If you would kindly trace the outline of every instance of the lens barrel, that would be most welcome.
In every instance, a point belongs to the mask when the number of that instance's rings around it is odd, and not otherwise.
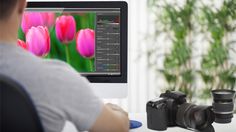
[[[215,116],[212,110],[212,107],[210,106],[198,106],[193,104],[187,103],[181,104],[177,112],[176,117],[176,124],[177,124],[182,127],[187,128],[189,128],[197,130],[204,130],[208,128],[213,122],[215,120]]]
[[[213,101],[213,111],[215,114],[215,122],[218,123],[230,123],[232,118],[233,118],[234,102],[235,95],[235,91],[231,90],[214,90],[212,91]]]

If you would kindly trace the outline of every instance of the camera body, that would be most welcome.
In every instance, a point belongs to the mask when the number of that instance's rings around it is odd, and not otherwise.
[[[177,111],[180,105],[184,103],[186,103],[186,95],[180,92],[173,92],[167,91],[166,93],[162,93],[160,96],[160,98],[155,99],[148,102],[146,107],[147,115],[147,121],[148,128],[155,130],[165,130],[168,128],[166,127],[176,126],[176,117]]]
[[[177,126],[188,129],[200,132],[214,132],[214,127],[213,129],[212,123],[214,122],[215,118],[214,112],[212,110],[212,106],[197,105],[189,103],[186,102],[186,96],[184,93],[173,91],[165,91],[167,92],[161,94],[159,98],[149,101],[146,106],[147,116],[147,125],[149,129],[162,131],[167,129],[168,127]]]

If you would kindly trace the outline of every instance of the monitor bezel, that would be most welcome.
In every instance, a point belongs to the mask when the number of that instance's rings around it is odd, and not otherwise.
[[[120,58],[121,66],[120,75],[86,75],[85,77],[92,83],[127,83],[127,73],[128,61],[127,63],[128,57],[127,51],[128,49],[128,45],[127,47],[128,42],[127,38],[128,34],[128,6],[127,2],[123,1],[84,1],[60,2],[55,2],[49,1],[47,2],[28,2],[27,4],[27,8],[75,8],[120,8],[120,20],[121,24],[120,31],[120,39],[121,45],[120,52],[121,56]]]

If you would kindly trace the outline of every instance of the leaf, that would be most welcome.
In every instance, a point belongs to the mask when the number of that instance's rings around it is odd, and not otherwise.
[[[220,27],[216,25],[212,26],[214,25],[210,26],[210,29],[209,29],[211,33],[211,35],[214,41],[215,40],[222,40],[223,36],[224,38],[225,31],[223,27]]]
[[[20,27],[18,30],[18,38],[24,41],[25,41],[25,35]]]
[[[235,84],[236,86],[236,77],[234,76],[235,72],[235,70],[233,69],[227,69],[229,70],[220,71],[222,72],[218,73],[219,78],[222,83],[227,85],[230,86],[231,89],[234,88]]]
[[[214,76],[209,74],[210,73],[207,73],[203,71],[198,71],[198,72],[201,76],[203,80],[206,84],[208,83],[212,84],[210,83],[213,83],[214,79]]]
[[[175,40],[174,43],[174,47],[172,49],[171,54],[167,56],[165,62],[164,61],[164,66],[169,69],[174,68],[179,68],[183,65],[185,65],[187,61],[191,58],[191,50],[189,46],[187,46],[184,40],[180,39],[181,40]]]
[[[177,79],[177,76],[173,74],[172,74],[166,70],[160,70],[160,74],[161,72],[165,77],[166,81],[169,83],[176,83]]]
[[[205,99],[205,100],[210,98],[211,96],[211,89],[207,87],[203,89],[200,95],[200,98]]]
[[[210,69],[217,68],[219,66],[223,65],[224,63],[228,58],[228,56],[229,56],[227,47],[225,46],[220,42],[221,43],[215,42],[217,43],[213,43],[212,42],[211,47],[207,55],[204,56],[202,62],[202,68],[205,69]]]
[[[191,70],[185,70],[187,71],[183,71],[181,74],[182,78],[185,83],[192,84],[194,80],[194,72]]]

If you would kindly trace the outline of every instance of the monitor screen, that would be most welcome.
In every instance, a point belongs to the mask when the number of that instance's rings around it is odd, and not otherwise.
[[[126,2],[122,1],[112,1],[102,2],[88,1],[66,2],[60,2],[28,2],[26,10],[23,15],[21,23],[18,32],[18,45],[33,54],[44,59],[55,59],[63,61],[68,64],[94,84],[97,83],[127,83],[127,70],[128,66],[127,64],[128,56],[127,52],[128,22],[128,6]]]
[[[57,59],[65,62],[72,66],[76,70],[83,75],[87,76],[92,75],[121,75],[121,62],[120,58],[121,54],[120,37],[120,8],[47,8],[30,8],[29,6],[23,15],[22,21],[18,33],[18,45],[23,47],[29,52],[45,59]]]

